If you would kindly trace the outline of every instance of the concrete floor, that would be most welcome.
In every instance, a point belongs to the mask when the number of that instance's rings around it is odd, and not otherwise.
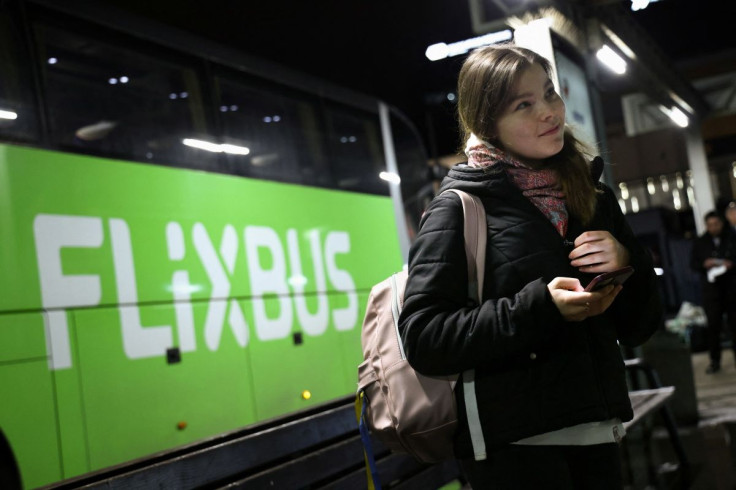
[[[681,428],[680,433],[693,470],[691,483],[687,488],[691,490],[734,490],[736,486],[736,367],[731,349],[723,348],[720,372],[713,374],[705,374],[706,369],[710,362],[708,352],[696,353],[691,356],[697,401],[699,420],[697,427]]]
[[[729,422],[736,423],[736,367],[731,349],[723,349],[720,372],[713,374],[704,374],[710,360],[707,352],[692,354],[692,361],[699,413],[701,420],[699,425],[712,425],[721,422]]]

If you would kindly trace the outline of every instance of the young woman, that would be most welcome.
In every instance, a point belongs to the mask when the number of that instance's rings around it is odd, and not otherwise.
[[[461,69],[458,85],[458,113],[467,144],[468,163],[452,168],[440,190],[459,188],[481,198],[487,214],[488,236],[482,304],[469,301],[461,202],[453,192],[436,197],[423,217],[420,231],[410,253],[409,275],[399,327],[408,360],[417,371],[430,375],[463,373],[455,389],[460,422],[454,449],[474,489],[581,488],[621,488],[618,442],[624,434],[622,422],[633,418],[619,343],[632,346],[643,343],[661,324],[661,308],[651,259],[630,230],[611,190],[598,182],[603,166],[588,164],[582,147],[565,124],[565,105],[553,86],[549,61],[528,50],[507,45],[478,49],[469,56]],[[594,276],[630,265],[636,270],[623,286],[608,286],[592,293],[583,290]],[[466,416],[464,389],[472,380],[485,453],[478,453]]]

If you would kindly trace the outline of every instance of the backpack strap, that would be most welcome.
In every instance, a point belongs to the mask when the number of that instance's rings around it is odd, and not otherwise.
[[[485,267],[485,257],[487,238],[487,226],[485,210],[482,203],[478,197],[457,189],[450,189],[444,192],[453,192],[460,197],[463,209],[464,221],[464,238],[467,261],[469,283],[468,288],[469,297],[475,299],[480,306],[482,301]],[[463,392],[467,418],[475,460],[484,460],[487,456],[486,448],[479,416],[474,380],[475,370],[471,369],[462,372]]]
[[[367,490],[381,490],[381,483],[378,474],[368,427],[365,420],[366,403],[364,399],[366,395],[362,389],[356,394],[355,407],[356,418],[358,422],[360,435],[362,439],[365,464],[367,483]]]
[[[485,210],[482,203],[478,197],[457,189],[450,189],[444,192],[453,192],[460,197],[463,209],[464,219],[464,239],[467,262],[469,284],[468,288],[469,296],[481,304],[485,269],[485,257],[487,238],[487,227]]]

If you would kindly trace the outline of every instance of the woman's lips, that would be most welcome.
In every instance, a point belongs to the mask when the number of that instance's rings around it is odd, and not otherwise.
[[[561,127],[558,125],[541,134],[540,137],[549,135],[553,135],[557,133]]]

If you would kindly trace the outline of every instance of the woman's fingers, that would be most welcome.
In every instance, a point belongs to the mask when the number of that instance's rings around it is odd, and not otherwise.
[[[549,287],[553,289],[560,289],[570,291],[584,291],[579,279],[575,278],[565,277],[556,277],[549,283]]]
[[[553,301],[564,318],[569,321],[581,321],[589,317],[601,314],[611,305],[622,286],[616,286],[610,285],[605,287],[598,291],[592,292],[586,292],[581,288],[578,279],[559,277],[549,283],[548,287]],[[576,287],[580,288],[580,290],[574,289]]]
[[[592,273],[608,272],[628,265],[628,251],[608,231],[596,230],[586,232],[580,235],[574,242],[575,246],[569,257],[572,266],[580,268],[581,272]]]

